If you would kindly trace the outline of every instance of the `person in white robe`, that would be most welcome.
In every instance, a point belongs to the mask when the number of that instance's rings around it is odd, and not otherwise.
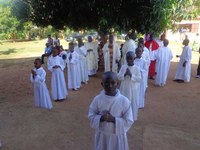
[[[52,53],[52,54],[48,59],[48,64],[47,62],[48,68],[48,70],[51,71],[52,75],[51,81],[52,95],[52,99],[56,101],[61,101],[65,99],[67,95],[67,91],[65,79],[63,69],[64,71],[65,65],[65,64],[63,60],[58,54],[58,49],[55,47],[54,46]]]
[[[158,42],[159,47],[163,47],[165,45],[163,43],[165,38],[166,38],[165,34],[163,33],[160,37],[160,39],[156,39],[157,44]]]
[[[60,41],[58,37],[58,35],[56,35],[53,41],[54,46],[60,46]]]
[[[93,40],[91,36],[88,36],[88,42],[84,44],[87,50],[87,57],[86,55],[88,70],[88,75],[90,76],[94,76],[96,74],[98,67],[98,53],[97,51],[98,47],[97,43],[93,42]]]
[[[121,82],[119,90],[120,90],[121,94],[127,97],[131,102],[132,109],[133,113],[133,120],[137,120],[138,115],[139,97],[140,86],[141,76],[140,70],[137,66],[133,64],[134,59],[134,55],[136,55],[131,51],[130,51],[126,54],[127,56],[127,64],[122,65],[122,66],[118,74],[118,78]]]
[[[88,74],[87,59],[86,60],[87,52],[87,51],[86,47],[85,47],[83,42],[82,39],[78,39],[78,44],[74,49],[79,55],[79,63],[78,63],[80,70],[80,78],[82,83],[87,84],[89,79]]]
[[[104,61],[104,72],[111,71],[117,73],[118,71],[119,63],[121,56],[120,50],[118,45],[115,41],[114,43],[114,39],[113,35],[110,35],[109,37],[109,41],[106,43],[102,49],[103,53]]]
[[[190,82],[191,72],[191,62],[192,54],[192,50],[189,45],[188,47],[189,41],[190,40],[186,39],[183,42],[184,47],[183,48],[181,56],[180,54],[180,59],[176,72],[174,81],[178,82],[179,83],[186,82]]]
[[[142,53],[143,51],[141,47],[138,47],[136,50],[136,58],[134,60],[134,65],[138,66],[139,70],[140,68],[141,78],[140,83],[139,98],[139,107],[137,108],[144,108],[145,100],[146,85],[146,81],[145,79],[147,78],[148,68],[147,64],[145,60],[142,56]]]
[[[129,39],[124,43],[122,50],[122,64],[126,64],[127,63],[126,60],[126,53],[130,51],[133,51],[135,54],[135,50],[137,47],[136,42],[135,44],[136,34],[134,33],[129,33],[128,36]]]
[[[97,150],[127,150],[129,149],[128,144],[127,132],[128,132],[134,121],[133,121],[131,105],[130,101],[125,96],[121,95],[119,90],[117,90],[117,77],[115,73],[113,72],[105,72],[103,76],[102,85],[104,88],[104,90],[94,98],[92,102],[89,107],[88,119],[89,117],[91,127],[95,129],[95,145],[94,149]]]
[[[34,86],[34,94],[35,102],[35,106],[48,109],[52,109],[52,103],[50,97],[49,92],[48,90],[45,82],[46,74],[46,73],[42,66],[41,68],[42,60],[38,58],[39,59],[35,59],[34,63],[35,67],[31,72],[30,79]]]
[[[171,60],[173,57],[172,50],[167,47],[169,42],[166,38],[163,42],[165,44],[163,44],[164,46],[159,48],[157,52],[156,50],[155,56],[157,69],[157,72],[155,80],[155,85],[160,86],[164,86],[166,83],[167,78],[170,66]]]
[[[71,41],[69,44],[69,54],[68,52],[66,60],[68,71],[68,88],[72,90],[78,90],[80,88],[80,84],[77,80],[79,75],[77,71],[79,66],[78,67],[79,56],[77,52],[75,51],[74,50],[74,45]]]
[[[144,71],[143,74],[144,78],[143,76],[144,83],[146,83],[146,89],[148,86],[148,75],[150,63],[151,62],[150,57],[149,50],[145,47],[144,43],[144,39],[142,38],[141,37],[138,41],[138,47],[141,47],[143,51],[142,53],[142,57],[146,62],[147,68],[147,72],[145,73]]]

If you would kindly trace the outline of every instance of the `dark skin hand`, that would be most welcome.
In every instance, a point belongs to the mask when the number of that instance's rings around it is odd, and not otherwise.
[[[109,43],[108,48],[112,49],[110,48],[113,48],[113,46],[114,45],[110,44]]]
[[[55,69],[60,68],[60,66],[56,65],[52,67]]]
[[[183,64],[183,67],[185,67],[187,62],[186,60]]]
[[[70,54],[69,60],[73,59],[72,58],[72,54]]]
[[[87,52],[89,52],[94,51],[92,49],[88,49]]]
[[[33,78],[34,79],[37,74],[36,73],[34,70],[31,70],[31,71]]]
[[[105,113],[105,114],[101,116],[100,121],[102,122],[107,121],[105,122],[110,122],[115,123],[115,117],[114,117],[108,112]]]
[[[37,75],[35,71],[33,70],[31,70],[32,75],[35,76]]]
[[[131,78],[132,75],[129,69],[127,67],[126,72],[124,76],[130,76]]]

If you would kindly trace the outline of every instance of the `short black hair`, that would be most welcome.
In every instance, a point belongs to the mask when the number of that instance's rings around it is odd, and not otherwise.
[[[36,58],[35,61],[39,61],[42,65],[42,62],[41,58]]]

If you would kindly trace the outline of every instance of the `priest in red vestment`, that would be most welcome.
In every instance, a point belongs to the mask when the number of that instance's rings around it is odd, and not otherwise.
[[[149,79],[150,79],[154,80],[155,70],[156,63],[155,56],[155,51],[158,50],[159,46],[158,44],[154,39],[153,34],[151,34],[150,37],[149,41],[145,42],[145,47],[147,47],[149,51],[150,55],[150,58],[151,62],[149,68],[149,75],[148,73]]]

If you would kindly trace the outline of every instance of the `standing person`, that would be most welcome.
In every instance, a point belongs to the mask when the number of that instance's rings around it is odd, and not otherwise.
[[[86,47],[85,47],[83,42],[81,38],[79,39],[78,40],[78,44],[75,48],[75,50],[79,55],[79,64],[78,62],[79,66],[80,76],[81,81],[83,84],[87,84],[89,79],[88,76],[88,72],[87,61],[86,57],[87,53],[87,51]]]
[[[163,43],[166,37],[164,33],[159,37],[161,38],[155,41],[158,43],[159,47],[163,47],[165,45]]]
[[[143,71],[144,78],[143,79],[146,84],[146,89],[148,86],[148,75],[150,63],[151,61],[150,62],[150,57],[149,50],[145,47],[144,43],[144,39],[142,38],[141,37],[138,41],[138,47],[141,47],[142,49],[142,57],[146,62],[147,67],[147,71],[145,74]]]
[[[89,42],[85,43],[85,46],[87,50],[87,57],[86,55],[88,70],[88,74],[89,76],[93,76],[96,75],[96,72],[98,68],[98,54],[97,50],[98,46],[95,42],[93,42],[92,36],[88,36],[88,41]]]
[[[122,64],[126,64],[127,63],[126,60],[126,53],[129,51],[133,51],[135,54],[135,50],[137,47],[136,42],[135,44],[136,34],[134,33],[129,33],[128,36],[129,39],[124,43],[122,50],[122,56],[123,54],[122,59]]]
[[[199,57],[199,61],[197,69],[197,73],[196,78],[200,78],[200,55]],[[199,49],[199,55],[200,53],[200,47]]]
[[[78,78],[80,77],[77,77],[81,75],[77,72],[79,66],[78,65],[79,57],[78,53],[74,51],[74,46],[73,42],[70,42],[69,45],[69,54],[68,52],[66,60],[68,71],[68,88],[76,91],[77,90],[79,89],[81,85],[80,86],[80,82],[78,82]]]
[[[170,62],[173,57],[172,50],[167,47],[169,43],[169,42],[166,38],[163,42],[163,44],[164,46],[159,48],[156,52],[155,55],[157,69],[157,73],[155,81],[155,85],[162,86],[164,86],[166,83],[167,78],[170,66]]]
[[[50,33],[47,37],[47,39],[46,43],[48,43],[48,45],[53,46],[53,38],[52,40]]]
[[[139,70],[140,68],[141,78],[140,83],[139,98],[139,105],[138,105],[139,107],[137,108],[144,108],[145,100],[146,84],[146,80],[144,79],[148,77],[146,76],[147,74],[148,67],[146,62],[144,58],[142,58],[142,55],[143,51],[141,47],[137,47],[139,48],[136,48],[136,58],[134,60],[134,65],[138,66]]]
[[[183,48],[181,56],[180,54],[180,59],[176,72],[174,81],[178,82],[179,83],[188,82],[190,81],[191,71],[191,63],[192,53],[192,49],[188,46],[189,44],[189,40],[187,39],[186,38],[183,42],[184,47]]]
[[[63,60],[58,54],[58,49],[55,47],[53,47],[52,54],[53,55],[49,57],[48,62],[48,70],[52,72],[51,84],[52,92],[52,99],[56,101],[61,101],[65,99],[67,95],[67,92],[65,79],[63,69],[64,71],[65,65]]]
[[[56,35],[53,41],[54,46],[60,46],[60,41],[58,37],[58,35]]]
[[[100,93],[100,94],[96,96],[90,105],[89,109],[88,118],[89,118],[91,127],[95,129],[95,150],[127,150],[129,149],[128,145],[127,132],[130,128],[134,121],[133,120],[131,107],[131,103],[130,102],[125,96],[121,95],[119,90],[117,90],[117,76],[115,73],[111,72],[104,72],[101,84],[105,90]]]
[[[43,65],[44,63],[44,57],[49,57],[51,55],[52,47],[49,43],[44,44],[46,45],[46,46],[44,54],[42,54],[41,59]]]
[[[149,75],[148,73],[149,79],[154,80],[155,70],[156,65],[155,67],[155,65],[156,63],[154,54],[155,52],[159,47],[158,43],[154,40],[154,35],[153,32],[150,36],[150,37],[149,41],[145,42],[145,46],[148,48],[150,56],[150,60],[151,60],[149,68]]]
[[[105,71],[103,72],[111,71],[117,73],[118,71],[119,64],[120,58],[120,50],[118,44],[114,42],[114,36],[111,34],[109,37],[109,41],[105,44],[102,50],[103,50],[104,63],[104,67]]]
[[[133,113],[133,120],[137,120],[138,113],[139,97],[139,93],[140,89],[139,89],[141,77],[140,69],[133,63],[135,56],[134,52],[130,51],[126,54],[127,64],[122,65],[122,66],[118,74],[118,78],[121,82],[120,88],[119,88],[121,93],[125,96],[131,101],[131,105]]]
[[[52,109],[52,103],[49,95],[49,91],[48,90],[45,82],[46,74],[46,73],[42,66],[42,62],[41,59],[37,58],[36,60],[35,58],[34,64],[35,68],[31,70],[31,72],[30,79],[34,86],[34,92],[35,102],[35,106],[44,108],[48,109]]]

